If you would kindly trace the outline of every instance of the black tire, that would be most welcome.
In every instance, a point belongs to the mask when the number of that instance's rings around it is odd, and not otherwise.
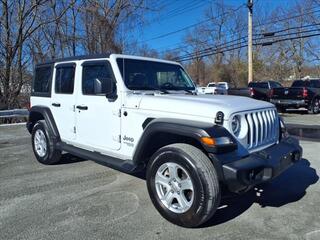
[[[48,165],[55,164],[59,162],[61,157],[61,151],[55,148],[55,146],[51,137],[46,123],[45,120],[39,120],[34,126],[32,130],[32,144],[33,150],[37,160],[41,163],[44,164]],[[46,145],[46,150],[44,155],[42,156],[37,152],[35,144],[35,136],[37,132],[37,131],[43,133]]]
[[[318,98],[317,98],[313,100],[311,105],[310,105],[308,109],[308,113],[313,114],[318,114],[320,111],[320,99]]]
[[[277,107],[277,111],[280,113],[286,113],[286,108],[284,107]]]
[[[219,183],[216,171],[210,159],[199,149],[191,145],[178,143],[180,144],[172,144],[161,148],[153,155],[148,164],[147,169],[147,186],[150,197],[155,207],[164,218],[173,223],[185,227],[196,227],[204,223],[212,217],[220,203],[221,196]],[[168,162],[171,163],[177,163],[183,167],[188,173],[194,187],[194,196],[192,204],[186,212],[182,213],[176,213],[170,210],[162,203],[157,193],[155,181],[155,176],[160,166]]]

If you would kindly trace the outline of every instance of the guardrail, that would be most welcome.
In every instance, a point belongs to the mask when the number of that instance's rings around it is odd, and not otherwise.
[[[23,117],[28,117],[29,113],[28,109],[13,109],[11,110],[0,110],[0,119],[2,118],[6,118]]]

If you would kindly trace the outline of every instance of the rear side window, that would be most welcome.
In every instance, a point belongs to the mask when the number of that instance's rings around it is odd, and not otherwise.
[[[268,83],[266,82],[252,82],[250,83],[249,83],[248,87],[265,88],[269,88]]]
[[[56,93],[65,94],[71,94],[73,93],[74,85],[75,65],[65,65],[59,66],[59,64],[56,68],[55,85],[55,91]]]
[[[320,80],[311,80],[310,83],[310,87],[316,88],[320,88]]]
[[[299,80],[297,80],[292,83],[292,87],[309,87],[310,83],[309,81]]]
[[[37,96],[50,97],[51,95],[51,88],[52,70],[52,66],[50,65],[45,65],[43,66],[39,66],[35,68],[35,74],[32,87],[32,96]]]
[[[270,86],[273,88],[279,88],[283,86],[279,83],[277,82],[270,82]]]
[[[82,82],[82,91],[84,95],[105,95],[106,93],[107,84],[111,81],[113,81],[113,76],[110,64],[108,62],[104,61],[95,61],[93,62],[87,62],[83,63]]]

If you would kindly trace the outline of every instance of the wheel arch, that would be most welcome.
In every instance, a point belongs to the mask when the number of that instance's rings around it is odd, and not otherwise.
[[[48,131],[50,132],[51,136],[55,138],[56,141],[61,139],[60,138],[60,137],[58,129],[55,122],[51,111],[49,107],[38,105],[37,106],[33,106],[30,110],[29,114],[29,118],[27,124],[27,128],[29,132],[30,133],[31,133],[33,128],[37,121],[41,120],[45,120],[46,123],[48,127]]]
[[[135,150],[133,157],[133,162],[138,165],[142,164],[146,164],[152,155],[159,149],[164,146],[175,143],[184,143],[192,145],[198,148],[202,151],[208,156],[208,152],[213,152],[218,149],[213,148],[209,148],[201,143],[201,137],[219,136],[224,135],[230,136],[229,132],[221,126],[217,126],[213,124],[194,121],[188,120],[168,119],[162,118],[164,119],[152,119],[154,120],[147,119],[148,123],[144,124],[144,131]]]

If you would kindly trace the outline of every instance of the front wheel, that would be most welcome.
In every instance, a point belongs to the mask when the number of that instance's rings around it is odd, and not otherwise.
[[[159,149],[152,157],[148,164],[147,175],[147,186],[150,197],[154,205],[163,217],[175,224],[185,227],[197,227],[211,218],[215,212],[220,203],[220,188],[217,174],[213,165],[209,158],[199,149],[193,146],[186,144],[172,144]]]

